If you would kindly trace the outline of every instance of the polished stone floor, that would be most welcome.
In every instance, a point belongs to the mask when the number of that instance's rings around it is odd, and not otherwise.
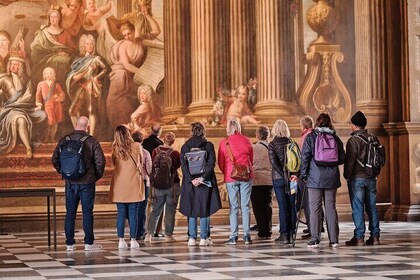
[[[334,249],[328,246],[327,234],[323,232],[323,240],[319,249],[308,249],[306,245],[307,241],[298,239],[295,248],[280,246],[271,241],[256,241],[251,245],[244,245],[241,240],[236,246],[223,245],[229,234],[229,226],[213,226],[212,231],[213,247],[186,247],[186,227],[177,227],[175,233],[176,243],[144,243],[136,250],[118,250],[116,234],[114,229],[96,231],[96,241],[104,246],[103,250],[96,252],[86,252],[82,250],[83,236],[79,231],[77,235],[78,247],[75,252],[65,252],[64,236],[61,231],[58,236],[58,251],[50,250],[47,245],[47,237],[45,232],[0,235],[0,279],[124,279],[170,280],[191,279],[205,280],[216,279],[294,279],[298,280],[313,279],[365,279],[420,279],[420,223],[401,223],[381,223],[381,246],[345,247],[343,242],[352,236],[353,225],[349,223],[340,223],[340,248]]]

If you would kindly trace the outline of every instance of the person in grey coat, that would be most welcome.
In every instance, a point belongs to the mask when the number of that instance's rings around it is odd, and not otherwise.
[[[188,246],[195,246],[197,237],[197,218],[200,218],[200,246],[211,246],[212,242],[209,236],[209,217],[221,208],[221,200],[214,170],[216,161],[214,145],[205,138],[205,128],[200,122],[191,124],[191,136],[181,148],[181,167],[183,175],[179,211],[182,214],[188,217],[188,233],[189,237]],[[191,151],[194,147],[206,151],[206,164],[204,173],[201,175],[191,175],[189,170],[188,163],[185,154]],[[210,185],[204,185],[210,183]]]
[[[333,127],[331,119],[329,115],[325,113],[321,113],[316,120],[314,131],[309,134],[306,138],[302,148],[301,175],[301,179],[307,183],[310,214],[311,239],[307,245],[310,249],[319,247],[322,223],[321,222],[322,202],[324,199],[325,207],[325,215],[330,245],[334,248],[340,247],[338,238],[339,232],[338,219],[336,207],[336,196],[337,188],[341,186],[340,177],[340,172],[338,166],[344,163],[345,158],[345,154],[342,141],[337,135]],[[317,165],[314,158],[315,144],[317,135],[321,133],[325,133],[333,135],[337,144],[338,152],[338,161],[336,165],[331,166]]]

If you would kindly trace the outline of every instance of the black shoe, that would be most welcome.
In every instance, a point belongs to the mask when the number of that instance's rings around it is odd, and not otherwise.
[[[234,237],[233,237],[223,243],[226,245],[236,245],[237,243],[238,237],[236,236]]]
[[[251,231],[257,231],[258,229],[257,223],[256,225],[255,225],[251,227],[250,228]]]
[[[165,237],[165,234],[161,233],[156,233],[152,236],[158,238]]]
[[[293,243],[293,235],[291,234],[286,234],[285,240],[284,241],[284,245],[288,245]]]
[[[310,233],[310,229],[308,228],[307,228],[302,231],[302,232],[306,234],[309,233]]]
[[[249,245],[253,243],[250,236],[248,235],[244,237],[244,241],[245,245]]]
[[[308,248],[319,248],[319,243],[321,243],[317,240],[311,240],[307,245]]]
[[[279,234],[281,235],[277,238],[275,240],[276,243],[284,243],[286,239],[286,234],[282,233]]]
[[[370,246],[375,245],[380,245],[379,236],[370,236],[368,240],[366,240],[366,245]]]
[[[311,233],[308,233],[303,235],[302,234],[301,239],[310,239],[311,237]]]
[[[361,238],[359,239],[354,236],[351,240],[347,241],[345,241],[345,245],[348,246],[363,246],[365,245],[364,240],[365,239]]]

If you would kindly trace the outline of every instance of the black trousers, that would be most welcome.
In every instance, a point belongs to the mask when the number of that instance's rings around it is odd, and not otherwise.
[[[254,215],[257,223],[258,231],[258,237],[270,237],[272,233],[272,208],[273,186],[252,186],[251,199],[253,210]]]

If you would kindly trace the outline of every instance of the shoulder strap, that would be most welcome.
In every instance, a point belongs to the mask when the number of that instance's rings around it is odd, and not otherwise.
[[[45,100],[43,101],[46,102],[51,98],[52,94],[55,90],[57,82],[53,82],[52,86],[51,87]]]
[[[236,161],[235,157],[234,157],[231,149],[230,144],[228,140],[226,140],[226,148],[228,155],[229,159],[233,162],[236,163]]]
[[[366,144],[368,144],[368,139],[364,137],[361,135],[358,134],[354,136],[360,139]]]
[[[86,139],[90,137],[90,135],[86,135],[81,138],[80,139],[81,142],[84,143]]]
[[[262,145],[266,148],[268,149],[268,146],[262,142],[257,142]]]

